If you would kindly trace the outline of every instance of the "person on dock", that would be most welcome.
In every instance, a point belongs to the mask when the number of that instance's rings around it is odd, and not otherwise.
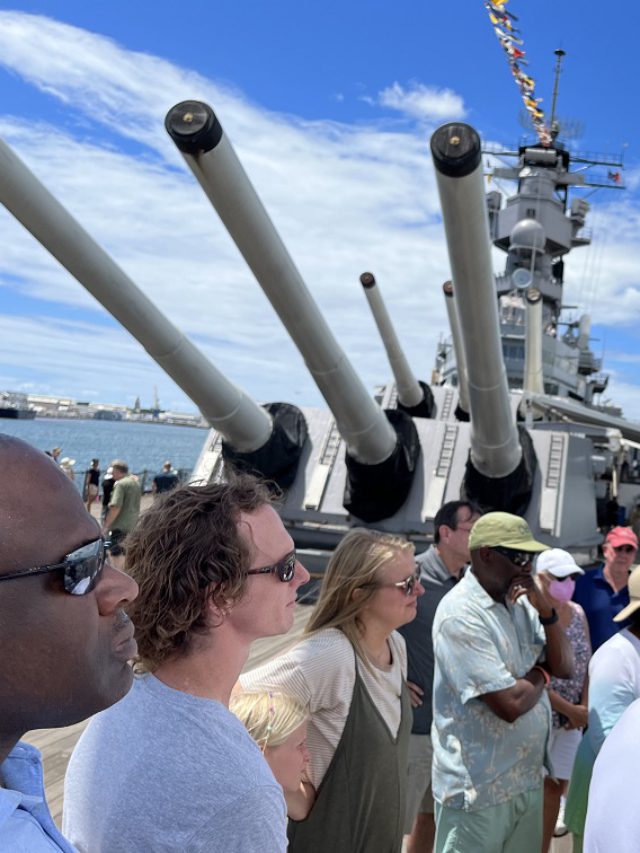
[[[102,481],[102,500],[101,521],[103,525],[107,514],[111,497],[115,483],[113,476],[113,469],[110,464],[107,469]]]
[[[162,472],[153,477],[152,492],[155,494],[160,494],[170,491],[179,484],[179,479],[177,473],[173,470],[171,461],[165,461],[162,468]]]
[[[559,617],[559,623],[569,638],[574,656],[574,672],[570,679],[552,678],[547,690],[552,710],[552,726],[548,750],[551,763],[551,771],[544,779],[544,829],[542,853],[548,853],[554,835],[560,836],[569,832],[564,822],[564,800],[583,730],[587,724],[588,667],[591,651],[588,626],[584,612],[580,606],[571,600],[576,580],[584,574],[570,553],[561,549],[553,548],[540,554],[536,562],[536,574]]]
[[[0,434],[0,461],[4,483],[0,499],[0,768],[0,850],[30,853],[72,853],[73,849],[58,831],[45,801],[40,753],[20,739],[28,730],[72,725],[117,702],[130,689],[133,676],[128,661],[136,652],[132,623],[122,608],[134,600],[138,588],[133,580],[113,568],[105,558],[105,547],[96,522],[86,512],[81,496],[63,472],[43,453],[17,439]]]
[[[570,782],[565,811],[565,823],[573,835],[573,853],[581,853],[588,804],[591,805],[590,781],[595,761],[605,740],[629,705],[640,697],[640,567],[636,567],[629,579],[630,604],[615,616],[616,625],[628,625],[600,646],[591,659],[589,666],[588,726],[578,747]],[[618,853],[618,848],[613,844],[609,849]]]
[[[282,792],[258,747],[239,720],[228,709],[230,695],[254,639],[282,634],[292,628],[297,589],[309,578],[272,503],[268,489],[246,474],[228,483],[182,486],[170,492],[143,515],[127,542],[127,570],[140,584],[140,595],[131,612],[137,628],[139,674],[129,695],[120,703],[92,720],[76,746],[70,761],[65,782],[64,830],[79,849],[121,853],[142,850],[236,853],[283,853],[286,849],[286,807]]]
[[[136,524],[140,513],[141,489],[137,479],[129,473],[128,463],[120,460],[114,460],[111,465],[114,485],[105,519],[103,525],[103,533],[109,536],[111,544],[120,544],[125,537],[132,531]]]
[[[623,627],[614,617],[629,605],[628,579],[638,550],[638,539],[631,527],[617,526],[608,532],[602,547],[604,562],[595,568],[589,570],[577,580],[573,600],[583,608],[589,625],[592,647],[595,651]]]
[[[252,693],[241,692],[231,697],[230,709],[241,721],[260,748],[277,781],[282,787],[289,817],[296,820],[303,819],[308,813],[314,797],[314,792],[305,772],[310,758],[306,740],[309,711],[295,699],[284,694],[272,692]]]
[[[433,718],[432,705],[434,661],[432,637],[433,620],[440,601],[457,584],[470,560],[469,537],[472,526],[481,514],[479,508],[467,501],[449,501],[439,509],[434,519],[434,544],[416,559],[425,595],[418,598],[416,618],[399,629],[407,644],[408,668],[408,684],[412,694],[413,722],[409,748],[407,811],[404,832],[411,835],[407,840],[407,853],[431,853],[435,834],[434,805],[431,787],[432,759],[431,727]]]
[[[84,499],[86,502],[87,511],[91,513],[91,509],[93,504],[97,498],[99,493],[100,479],[100,473],[99,460],[95,458],[91,460],[90,468],[85,472],[84,489]]]
[[[435,849],[437,853],[540,853],[543,833],[543,770],[552,712],[546,689],[552,676],[570,678],[574,669],[571,645],[545,592],[532,576],[532,559],[548,547],[536,541],[523,518],[503,512],[491,512],[481,517],[472,528],[469,540],[472,567],[438,607],[433,628],[435,663],[434,683],[433,790],[436,806],[436,830]]]
[[[416,570],[412,544],[402,537],[374,530],[353,528],[344,536],[329,560],[317,604],[305,631],[305,637],[287,653],[241,676],[241,687],[248,692],[262,690],[287,693],[310,709],[308,732],[310,759],[308,775],[317,795],[307,818],[289,823],[289,853],[352,853],[356,851],[400,851],[404,826],[408,747],[411,724],[411,704],[406,679],[406,644],[396,629],[415,618],[417,597],[423,593]]]
[[[65,457],[61,459],[59,464],[61,468],[65,474],[71,481],[75,481],[75,472],[74,465],[76,464],[76,460],[69,457]]]

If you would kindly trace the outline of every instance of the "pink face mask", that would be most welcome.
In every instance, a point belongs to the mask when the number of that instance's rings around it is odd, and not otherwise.
[[[549,594],[557,601],[562,602],[566,602],[570,601],[575,589],[575,581],[571,578],[567,578],[563,580],[554,579],[550,581],[548,589],[549,589]]]

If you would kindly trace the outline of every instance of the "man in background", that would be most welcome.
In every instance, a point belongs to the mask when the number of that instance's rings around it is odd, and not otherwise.
[[[416,563],[420,571],[420,582],[426,594],[418,598],[416,619],[398,629],[406,640],[408,660],[408,682],[412,694],[413,722],[409,751],[407,806],[405,833],[410,833],[406,846],[407,853],[428,853],[432,850],[435,834],[434,805],[431,786],[432,758],[433,753],[431,737],[434,659],[432,636],[432,630],[436,609],[443,598],[458,582],[470,560],[469,537],[472,526],[481,514],[479,508],[467,501],[451,501],[441,506],[434,519],[434,541],[427,551],[417,557]]]
[[[173,471],[171,461],[166,461],[163,465],[161,473],[157,474],[153,479],[152,490],[154,494],[158,494],[170,491],[178,485],[179,481],[177,473]]]
[[[120,460],[114,460],[111,465],[113,473],[114,486],[103,527],[103,534],[108,534],[112,544],[118,544],[132,531],[136,524],[140,513],[141,489],[137,479],[130,474],[127,463]]]
[[[91,508],[99,493],[100,475],[99,460],[95,458],[91,460],[90,468],[85,473],[84,493],[87,510],[91,514]]]
[[[28,730],[67,726],[79,722],[116,702],[130,690],[133,675],[127,661],[136,651],[132,624],[122,608],[134,600],[138,590],[134,581],[105,562],[105,550],[96,521],[87,514],[77,489],[47,455],[14,438],[0,434],[0,465],[4,482],[0,495],[0,728],[0,850],[15,853],[74,853],[57,829],[45,801],[40,752],[20,739]]]
[[[603,548],[604,563],[593,569],[586,571],[584,575],[577,579],[573,600],[582,606],[585,612],[589,627],[593,652],[620,630],[625,625],[614,622],[614,617],[629,605],[628,578],[637,553],[638,539],[631,527],[618,526],[611,529],[606,536]]]

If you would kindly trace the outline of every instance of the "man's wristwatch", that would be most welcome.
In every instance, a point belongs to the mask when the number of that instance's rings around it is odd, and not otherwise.
[[[558,621],[558,615],[556,610],[552,607],[551,615],[547,617],[543,617],[543,616],[539,614],[539,621],[542,626],[548,626],[554,624]]]

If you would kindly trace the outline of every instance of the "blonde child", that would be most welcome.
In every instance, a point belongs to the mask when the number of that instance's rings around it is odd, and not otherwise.
[[[276,779],[283,789],[289,817],[295,820],[303,820],[308,814],[314,799],[314,790],[306,778],[306,768],[309,761],[309,755],[306,744],[308,711],[294,698],[280,693],[272,692],[247,693],[241,692],[232,697],[229,708],[241,721],[260,748]]]

